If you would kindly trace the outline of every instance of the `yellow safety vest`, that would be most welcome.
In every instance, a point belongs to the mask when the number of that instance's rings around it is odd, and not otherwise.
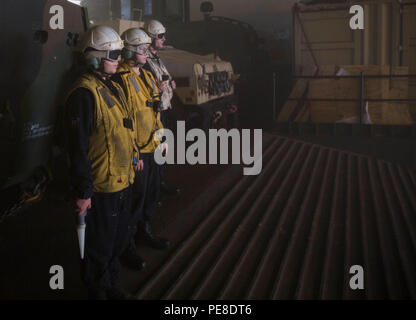
[[[93,191],[109,193],[121,191],[134,182],[134,174],[133,157],[138,157],[135,138],[136,134],[134,129],[135,121],[135,117],[134,112],[128,103],[122,88],[117,83],[113,82],[118,91],[120,99],[117,99],[107,87],[92,74],[86,73],[78,79],[70,91],[69,95],[75,90],[79,88],[84,88],[89,90],[93,94],[95,103],[94,118],[94,126],[90,138],[89,145],[88,158],[91,164],[93,180]],[[133,126],[132,130],[124,125],[125,119],[130,119]]]
[[[136,114],[137,141],[140,149],[140,153],[152,153],[161,143],[153,138],[156,132],[156,131],[163,128],[163,126],[160,120],[160,113],[154,111],[152,104],[156,101],[159,101],[159,92],[154,78],[152,74],[142,68],[140,71],[145,75],[146,83],[134,72],[132,68],[125,63],[124,63],[119,67],[118,72],[125,86],[128,96],[129,103],[134,107]]]

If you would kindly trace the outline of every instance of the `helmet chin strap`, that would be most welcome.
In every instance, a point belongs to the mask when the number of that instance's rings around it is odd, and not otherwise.
[[[100,64],[98,69],[95,70],[102,76],[106,78],[108,78],[112,76],[113,75],[106,72],[105,71],[103,63],[103,60],[101,60]]]
[[[152,39],[152,42],[149,48],[149,49],[152,53],[156,53],[158,50],[157,46],[156,48],[156,43],[154,42],[158,39],[153,38],[155,39]]]
[[[144,64],[139,62],[135,53],[133,53],[133,56],[128,60],[131,60],[133,63],[133,67],[143,67],[144,65]]]
[[[145,65],[141,63],[135,58],[137,57],[133,57],[131,58],[126,61],[129,66],[135,68],[139,67],[143,67]]]
[[[144,65],[145,64],[141,63],[136,59],[138,58],[135,58],[134,61],[135,64],[134,67],[143,67]]]

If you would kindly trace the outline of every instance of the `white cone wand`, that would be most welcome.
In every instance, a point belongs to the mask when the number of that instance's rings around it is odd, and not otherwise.
[[[86,226],[85,219],[87,211],[86,211],[79,215],[78,217],[77,230],[79,246],[81,259],[85,258],[84,257],[85,237],[85,230]]]

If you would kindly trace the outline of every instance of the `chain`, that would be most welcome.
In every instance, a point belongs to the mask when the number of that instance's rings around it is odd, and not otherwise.
[[[7,209],[0,213],[0,223],[4,221],[5,219],[9,217],[16,216],[23,206],[26,201],[26,197],[24,193],[22,194],[21,194],[18,200],[13,204],[7,208]]]
[[[0,212],[0,223],[4,221],[8,217],[16,216],[26,203],[30,203],[39,200],[46,189],[47,184],[48,180],[44,179],[35,185],[31,191],[21,190],[17,201],[16,201],[5,209],[3,212]]]

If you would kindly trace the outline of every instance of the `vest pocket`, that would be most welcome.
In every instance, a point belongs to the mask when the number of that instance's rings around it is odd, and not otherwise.
[[[131,143],[131,139],[126,135],[128,134],[123,134],[117,130],[109,137],[109,169],[110,175],[114,176],[129,175],[133,159],[131,150],[132,148]]]

